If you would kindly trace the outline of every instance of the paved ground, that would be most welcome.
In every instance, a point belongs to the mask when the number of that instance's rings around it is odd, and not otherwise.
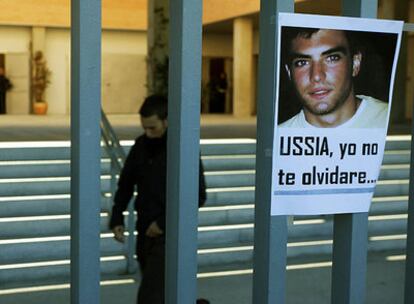
[[[330,303],[330,290],[331,268],[323,263],[319,266],[311,267],[310,261],[303,261],[299,259],[289,260],[289,267],[298,268],[287,270],[286,289],[286,304],[319,304]],[[369,254],[368,261],[367,288],[367,304],[403,304],[404,276],[404,260],[386,261],[387,256],[394,256],[401,253],[382,253]],[[198,280],[198,290],[199,296],[207,298],[214,304],[252,304],[251,296],[252,292],[252,274],[242,274],[229,276],[217,276],[209,278],[202,278]],[[70,303],[70,292],[67,287],[62,289],[45,291],[29,292],[16,292],[4,295],[5,291],[0,289],[0,304],[52,304],[57,303],[61,304]],[[135,296],[138,284],[132,281],[118,285],[101,286],[101,304],[135,303]],[[318,256],[319,261],[325,262],[329,261],[329,257],[322,258]]]

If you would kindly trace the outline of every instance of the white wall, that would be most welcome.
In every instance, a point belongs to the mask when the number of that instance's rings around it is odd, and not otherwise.
[[[137,113],[139,108],[147,94],[146,80],[146,74],[147,38],[145,32],[120,31],[104,31],[102,38],[102,104],[103,108],[106,113]]]
[[[52,72],[50,87],[47,89],[46,98],[49,104],[48,114],[69,114],[70,110],[70,31],[67,29],[54,29],[48,28],[46,32],[46,48],[45,55],[47,59],[49,68]],[[147,51],[146,42],[146,36],[144,32],[122,31],[104,31],[102,35],[102,54],[115,54],[120,55],[124,54],[133,55],[140,55],[145,56]],[[140,73],[146,73],[145,70]]]
[[[105,30],[102,35],[102,52],[105,53],[129,54],[146,55],[147,53],[147,47],[146,32],[125,31]]]
[[[46,91],[45,98],[48,103],[48,114],[68,114],[70,101],[69,93],[70,77],[70,58],[70,32],[66,29],[60,29],[48,28],[46,31],[45,55],[48,67],[51,71],[51,82]]]
[[[0,26],[0,53],[16,52],[21,53],[29,52],[30,48],[31,34],[31,27],[22,27],[4,26]]]
[[[30,112],[29,92],[29,84],[30,70],[29,66],[30,54],[31,28],[27,27],[1,26],[0,29],[0,53],[5,54],[5,64],[7,77],[9,78],[13,85],[13,89],[6,94],[6,112],[12,114],[26,114]]]

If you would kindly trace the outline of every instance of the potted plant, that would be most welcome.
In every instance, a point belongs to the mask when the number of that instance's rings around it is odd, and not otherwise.
[[[47,66],[46,61],[41,51],[36,51],[33,60],[32,90],[34,102],[33,103],[33,114],[46,114],[48,105],[44,98],[46,88],[50,85],[50,77],[51,73]]]

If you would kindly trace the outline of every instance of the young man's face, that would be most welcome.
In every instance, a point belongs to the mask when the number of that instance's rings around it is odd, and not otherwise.
[[[333,113],[340,110],[344,105],[356,102],[353,90],[353,83],[352,77],[357,75],[359,71],[361,58],[361,54],[351,55],[348,41],[343,31],[327,30],[322,29],[316,32],[309,38],[297,37],[292,41],[290,50],[293,55],[293,59],[286,68],[304,108],[308,115],[325,115]]]
[[[161,138],[164,134],[167,128],[167,120],[163,120],[161,119],[156,115],[151,115],[153,116],[145,117],[141,116],[141,123],[147,137],[152,139],[153,138]]]

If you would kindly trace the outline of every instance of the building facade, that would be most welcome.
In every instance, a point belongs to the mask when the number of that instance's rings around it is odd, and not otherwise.
[[[32,92],[31,94],[33,56],[36,51],[42,51],[51,72],[50,83],[45,93],[49,114],[70,114],[70,0],[0,0],[0,66],[4,67],[15,87],[7,95],[7,114],[32,114]],[[259,43],[258,26],[260,0],[204,0],[203,23],[202,97],[201,104],[202,113],[221,113],[232,114],[237,117],[248,117],[256,114],[256,92],[258,47]],[[147,92],[148,16],[148,0],[129,0],[123,1],[107,0],[102,2],[102,106],[107,113],[120,114],[135,113]],[[414,33],[405,35],[394,97],[400,101],[393,112],[395,122],[412,118],[411,110],[414,97]],[[414,22],[414,0],[380,0],[378,14],[380,18],[397,19]],[[315,0],[296,1],[295,12],[339,15],[341,1]]]

